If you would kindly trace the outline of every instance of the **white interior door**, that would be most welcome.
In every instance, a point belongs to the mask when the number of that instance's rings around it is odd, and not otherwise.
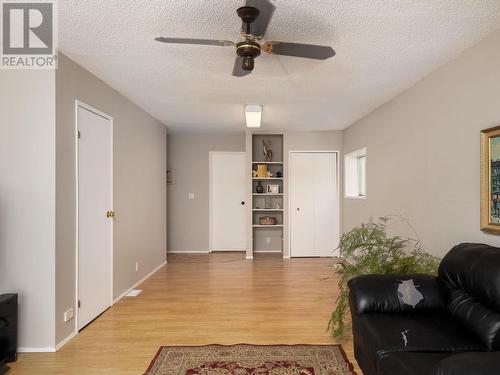
[[[210,152],[210,251],[236,251],[245,250],[247,241],[246,212],[247,205],[246,200],[246,154],[243,152]]]
[[[112,120],[79,105],[77,109],[77,124],[79,133],[78,148],[78,297],[80,306],[78,310],[78,329],[82,328],[112,305],[112,218],[107,218],[107,212],[113,210],[112,193]]]
[[[311,167],[314,161],[313,154],[307,153],[292,153],[290,157],[290,203],[290,214],[291,218],[290,225],[290,234],[291,256],[296,257],[303,257],[314,256],[314,217],[315,213],[314,194],[311,184],[314,178],[314,172]]]
[[[314,172],[314,203],[315,207],[314,234],[315,241],[314,246],[314,256],[331,256],[338,255],[335,251],[339,244],[338,201],[337,164],[336,153],[315,153],[313,166]]]
[[[291,257],[334,256],[339,240],[339,217],[337,167],[337,154],[332,152],[292,152],[290,156],[290,246]]]

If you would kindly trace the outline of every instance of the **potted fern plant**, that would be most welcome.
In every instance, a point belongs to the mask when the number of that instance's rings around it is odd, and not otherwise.
[[[328,328],[334,337],[343,336],[345,329],[345,322],[349,311],[348,290],[347,284],[350,279],[356,276],[366,274],[389,274],[393,273],[404,274],[417,273],[436,274],[440,259],[433,256],[423,250],[419,241],[415,239],[405,238],[398,236],[391,236],[387,235],[387,229],[393,224],[402,222],[411,228],[407,220],[399,216],[384,216],[375,221],[371,220],[367,223],[363,223],[342,235],[339,246],[340,255],[344,260],[336,265],[337,272],[340,277],[338,284],[340,293],[336,302],[336,307],[332,313]]]

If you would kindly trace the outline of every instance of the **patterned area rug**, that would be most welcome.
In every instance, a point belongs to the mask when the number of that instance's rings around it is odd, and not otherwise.
[[[229,346],[216,345],[198,346],[169,346],[161,347],[148,369],[144,375],[356,375],[343,350],[341,345],[284,345],[262,346],[241,344]]]

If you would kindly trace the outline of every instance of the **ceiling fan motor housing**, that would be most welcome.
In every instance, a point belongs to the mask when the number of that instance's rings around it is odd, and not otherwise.
[[[252,71],[254,67],[254,59],[260,55],[261,51],[261,46],[256,42],[247,39],[247,40],[236,44],[236,50],[239,57],[243,58],[243,62],[242,69],[248,71]]]
[[[258,16],[260,12],[257,8],[249,6],[244,6],[237,9],[237,13],[238,15],[241,19],[243,23],[249,24],[253,23]]]

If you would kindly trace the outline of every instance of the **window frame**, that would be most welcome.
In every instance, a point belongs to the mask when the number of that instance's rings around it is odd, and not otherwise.
[[[344,155],[344,198],[349,199],[367,199],[367,147],[362,148]],[[361,165],[361,160],[364,160],[364,166]]]

